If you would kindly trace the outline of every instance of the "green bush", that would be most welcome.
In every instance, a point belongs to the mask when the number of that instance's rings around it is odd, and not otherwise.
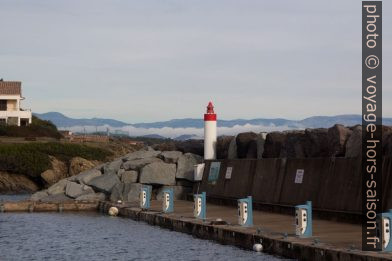
[[[56,126],[52,123],[50,121],[42,120],[34,116],[33,115],[31,124],[27,126],[14,126],[0,125],[0,136],[19,137],[50,137],[60,139],[62,135],[58,131]]]
[[[38,178],[42,172],[51,168],[51,164],[49,155],[56,157],[67,162],[72,158],[78,156],[90,160],[96,160],[103,161],[112,154],[108,151],[100,148],[95,148],[77,144],[67,144],[51,142],[52,143],[37,143],[15,144],[0,144],[0,170],[15,173],[24,174],[36,178]]]

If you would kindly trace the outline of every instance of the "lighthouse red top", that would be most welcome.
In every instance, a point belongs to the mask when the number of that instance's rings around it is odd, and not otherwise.
[[[213,102],[209,102],[208,106],[207,107],[207,111],[205,115],[204,113],[204,121],[216,121],[217,118],[215,113],[214,112],[214,107],[212,103]]]

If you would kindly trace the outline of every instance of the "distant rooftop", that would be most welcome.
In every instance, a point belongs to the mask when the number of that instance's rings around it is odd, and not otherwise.
[[[17,81],[3,81],[1,78],[0,81],[0,95],[21,95],[21,82]]]

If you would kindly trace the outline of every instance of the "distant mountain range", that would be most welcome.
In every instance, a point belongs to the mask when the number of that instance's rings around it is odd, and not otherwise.
[[[137,123],[131,124],[116,120],[110,119],[95,118],[87,119],[78,119],[70,118],[58,112],[49,112],[41,114],[35,113],[34,115],[43,120],[49,120],[55,124],[58,128],[67,128],[77,126],[104,126],[106,125],[115,128],[119,128],[127,126],[131,126],[135,128],[142,128],[146,129],[155,128],[160,129],[165,127],[174,128],[203,128],[204,124],[203,119],[191,119],[193,118],[175,119],[166,121],[147,123]],[[302,128],[327,128],[332,126],[335,124],[342,124],[347,126],[351,126],[361,124],[361,115],[338,115],[336,116],[315,116],[300,120],[291,120],[279,118],[271,119],[257,118],[259,119],[252,119],[218,120],[218,127],[230,127],[247,125],[264,126],[286,126],[291,129]],[[392,118],[383,118],[383,125],[392,125]],[[191,135],[182,135],[176,138],[179,139],[189,139]]]

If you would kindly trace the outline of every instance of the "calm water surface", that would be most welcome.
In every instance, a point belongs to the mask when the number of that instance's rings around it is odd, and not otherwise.
[[[188,235],[159,228],[125,218],[105,216],[97,213],[0,213],[0,260],[129,260],[207,260],[211,261],[242,260],[281,260],[276,257],[222,245],[206,240],[200,240]]]

